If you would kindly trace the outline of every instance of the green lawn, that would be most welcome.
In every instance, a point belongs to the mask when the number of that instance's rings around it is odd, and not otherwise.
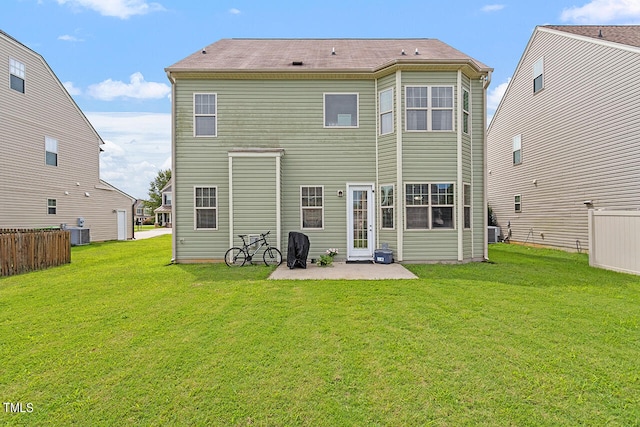
[[[420,281],[268,281],[269,267],[257,266],[230,269],[224,265],[170,265],[170,235],[151,239],[73,247],[71,265],[0,280],[0,425],[53,425],[386,426],[556,426],[561,425],[640,426],[640,277],[589,268],[587,256],[508,245],[491,245],[491,263],[456,265],[410,265]],[[10,413],[3,402],[31,404],[32,412]]]

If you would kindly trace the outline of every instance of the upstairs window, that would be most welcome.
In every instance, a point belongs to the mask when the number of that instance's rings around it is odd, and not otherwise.
[[[393,121],[393,88],[380,92],[379,99],[380,121],[380,134],[382,135],[386,134],[393,133],[394,128]]]
[[[405,89],[406,119],[406,131],[449,131],[453,130],[453,87],[449,86],[435,86],[431,87],[423,86],[407,86]]]
[[[534,94],[544,88],[543,69],[544,69],[543,62],[543,58],[541,58],[535,62],[533,66],[533,90]]]
[[[427,95],[428,89],[427,87],[406,87],[405,93],[406,113],[406,129],[409,131],[427,131],[428,100]]]
[[[324,127],[334,127],[341,128],[358,127],[358,94],[324,94]]]
[[[45,137],[45,159],[46,165],[54,166],[58,166],[58,142],[55,138]]]
[[[9,60],[10,82],[10,87],[18,92],[25,93],[25,65],[21,62],[11,58]]]
[[[469,111],[469,93],[470,92],[465,89],[463,89],[463,107],[462,105],[463,114],[462,118],[463,120],[462,129],[464,134],[469,134],[469,128],[470,124],[469,122],[470,116]]]
[[[167,206],[171,206],[172,202],[172,193],[163,193],[163,205]]]
[[[512,141],[513,149],[513,165],[517,165],[522,163],[521,140],[521,134],[514,136]]]
[[[217,136],[217,94],[213,93],[207,93],[203,94],[194,94],[194,132],[196,137],[213,137]]]

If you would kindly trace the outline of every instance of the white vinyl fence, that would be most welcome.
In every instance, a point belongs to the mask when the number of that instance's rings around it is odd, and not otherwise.
[[[640,275],[640,211],[620,211],[596,210],[590,209],[589,214],[589,260],[591,266]]]

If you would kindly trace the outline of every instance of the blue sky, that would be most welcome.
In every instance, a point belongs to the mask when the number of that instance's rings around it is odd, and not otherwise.
[[[640,24],[640,0],[462,0],[326,1],[173,0],[3,0],[0,28],[43,56],[105,141],[105,152],[101,154],[101,177],[134,197],[146,198],[150,182],[160,168],[170,168],[170,87],[164,69],[201,48],[222,38],[436,38],[496,69],[489,90],[489,116],[493,113],[536,25],[555,24]]]

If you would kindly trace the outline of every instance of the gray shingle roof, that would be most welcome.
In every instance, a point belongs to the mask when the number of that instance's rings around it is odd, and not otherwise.
[[[492,70],[482,63],[436,39],[222,39],[189,56],[169,67],[167,71],[203,71],[207,70],[226,71],[277,71],[281,72],[294,71],[374,71],[394,63],[467,63],[483,72]],[[294,62],[303,64],[293,66]]]
[[[546,25],[542,27],[588,37],[600,40],[604,40],[636,47],[640,47],[640,26],[636,25],[625,25],[617,26],[613,25],[609,26],[605,25],[565,26],[550,25]]]

